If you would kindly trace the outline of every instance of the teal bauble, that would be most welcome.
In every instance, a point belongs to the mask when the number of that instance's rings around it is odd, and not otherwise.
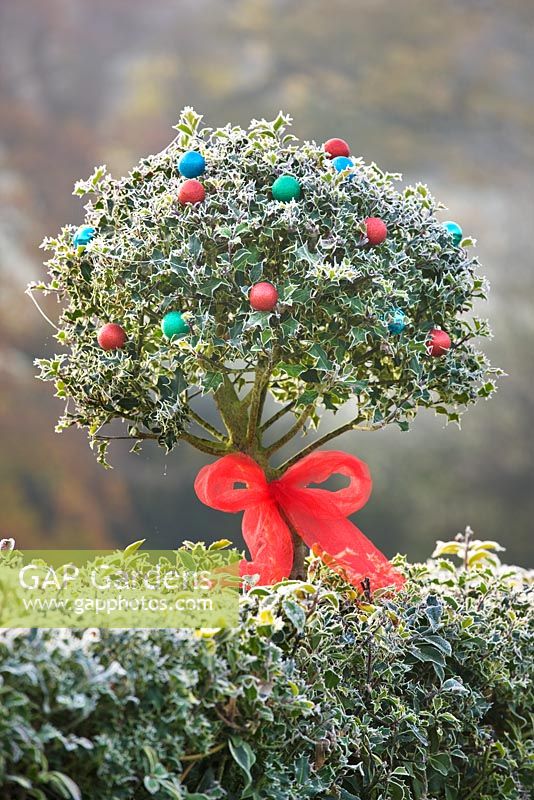
[[[189,179],[201,176],[205,171],[206,163],[204,158],[200,152],[191,150],[184,154],[179,161],[178,166],[181,175]]]
[[[337,156],[332,160],[332,164],[337,172],[342,172],[354,166],[354,162],[351,158],[343,156]],[[352,173],[347,176],[351,181],[354,177],[354,173]]]
[[[272,195],[275,200],[286,202],[300,198],[302,192],[300,183],[297,179],[290,175],[282,175],[276,179],[272,186]]]
[[[463,232],[461,227],[456,222],[452,221],[447,221],[443,223],[444,227],[448,232],[452,238],[454,245],[458,246],[462,240],[463,236]]]
[[[76,248],[80,246],[86,246],[93,238],[97,230],[92,226],[87,225],[83,225],[78,228],[73,237],[72,242],[73,246]]]
[[[189,331],[189,326],[183,317],[182,313],[177,311],[171,311],[164,316],[161,323],[161,328],[164,335],[167,339],[172,339],[176,337],[182,336]]]
[[[398,308],[394,308],[391,313],[390,320],[388,324],[388,329],[391,334],[397,335],[402,333],[406,326],[406,316],[402,309]]]

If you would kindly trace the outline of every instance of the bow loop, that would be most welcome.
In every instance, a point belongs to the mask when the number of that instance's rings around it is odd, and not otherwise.
[[[210,507],[229,512],[245,511],[242,523],[243,537],[252,555],[252,562],[241,561],[240,574],[260,574],[260,583],[271,584],[290,575],[293,559],[293,547],[291,535],[280,515],[263,471],[259,465],[247,455],[238,453],[225,456],[214,463],[201,469],[195,481],[195,490],[200,500]],[[235,484],[244,484],[244,488],[237,488]]]
[[[312,506],[314,513],[324,518],[338,515],[346,517],[362,508],[366,503],[371,493],[372,482],[368,466],[362,461],[341,451],[319,451],[304,458],[291,467],[278,482],[283,487],[282,492],[286,497],[290,493],[304,508]],[[321,484],[334,475],[341,475],[349,478],[349,484],[345,487],[332,491],[318,487],[309,488],[308,483]]]
[[[197,495],[202,502],[218,510],[229,512],[236,512],[257,506],[267,501],[269,497],[269,487],[264,473],[260,466],[250,457],[240,452],[222,457],[213,464],[203,467],[198,474],[194,486]],[[244,488],[237,488],[235,484],[244,484]]]

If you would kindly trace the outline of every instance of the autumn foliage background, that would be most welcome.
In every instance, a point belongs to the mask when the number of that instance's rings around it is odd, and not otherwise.
[[[374,478],[374,496],[358,517],[358,525],[391,555],[398,550],[416,559],[426,556],[432,542],[470,524],[484,536],[508,546],[507,560],[527,564],[534,503],[531,490],[534,445],[531,418],[533,287],[531,242],[534,105],[532,35],[534,11],[527,0],[471,2],[429,0],[423,7],[415,0],[356,0],[323,1],[269,0],[154,0],[149,5],[139,0],[3,0],[0,13],[0,535],[16,537],[19,546],[103,546],[145,536],[152,547],[172,546],[184,538],[239,538],[239,519],[201,507],[191,487],[204,458],[184,445],[167,457],[149,446],[140,456],[130,456],[119,442],[111,453],[115,471],[106,473],[94,460],[81,432],[52,433],[60,406],[34,377],[33,357],[52,353],[57,344],[23,292],[27,282],[42,276],[40,240],[64,224],[82,222],[82,206],[70,193],[75,180],[103,161],[119,176],[144,154],[164,147],[181,106],[194,104],[211,126],[275,115],[281,106],[293,114],[297,136],[319,140],[338,135],[350,141],[353,151],[391,171],[403,170],[407,182],[422,179],[450,207],[450,216],[479,241],[478,253],[493,287],[487,309],[496,338],[484,347],[492,361],[508,372],[495,398],[468,411],[460,431],[429,415],[420,415],[411,432],[354,433],[339,441],[339,446],[367,460]]]

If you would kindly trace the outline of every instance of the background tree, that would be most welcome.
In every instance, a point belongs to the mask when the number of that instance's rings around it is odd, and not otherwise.
[[[148,438],[171,450],[180,440],[214,456],[243,451],[260,464],[270,479],[281,476],[291,464],[346,431],[379,429],[393,422],[406,429],[420,407],[430,408],[456,422],[463,408],[494,391],[493,372],[472,341],[489,333],[486,322],[468,315],[476,298],[485,298],[486,286],[459,226],[438,221],[439,206],[422,183],[396,190],[396,177],[357,157],[347,158],[343,143],[328,151],[312,142],[299,143],[287,130],[290,119],[281,114],[273,122],[253,121],[249,127],[201,128],[201,117],[186,107],[177,126],[178,136],[160,153],[142,160],[124,179],[114,180],[102,166],[75,187],[78,196],[90,195],[85,226],[75,233],[70,225],[43,245],[54,253],[48,262],[49,282],[31,285],[30,289],[56,294],[62,306],[57,338],[67,351],[53,358],[39,360],[42,379],[55,381],[57,395],[68,400],[58,427],[84,426],[103,463],[112,434],[106,427],[117,418],[126,421],[134,450]],[[276,453],[292,438],[319,426],[321,407],[336,412],[348,405],[351,419],[317,438],[284,463],[276,463]],[[214,425],[199,413],[198,397],[212,396],[222,424]],[[286,414],[292,418],[288,429],[278,440],[269,439],[269,428]],[[281,407],[266,420],[263,411],[269,392]]]

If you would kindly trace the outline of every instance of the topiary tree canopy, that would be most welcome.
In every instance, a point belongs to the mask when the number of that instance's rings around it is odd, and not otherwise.
[[[31,285],[30,292],[54,293],[62,307],[56,338],[65,351],[39,362],[42,379],[52,381],[67,405],[58,429],[74,425],[86,428],[102,462],[111,437],[107,427],[114,419],[123,419],[136,449],[144,439],[153,439],[169,451],[182,440],[209,454],[246,453],[260,465],[269,479],[280,477],[291,464],[345,431],[378,429],[394,422],[405,430],[420,407],[430,408],[456,422],[463,408],[494,391],[493,371],[473,341],[490,334],[485,322],[469,314],[476,300],[485,298],[486,285],[469,250],[473,243],[454,222],[442,223],[435,214],[442,209],[423,184],[396,189],[399,177],[351,155],[343,140],[300,143],[288,130],[290,119],[281,113],[273,122],[253,121],[247,130],[230,125],[215,130],[201,127],[201,116],[186,107],[177,126],[178,135],[162,152],[144,159],[125,177],[116,181],[102,166],[75,187],[76,196],[89,196],[84,227],[65,226],[58,237],[42,243],[51,253],[48,282]],[[294,437],[320,425],[320,409],[336,413],[344,408],[343,425],[322,433],[282,465],[275,454]],[[202,396],[211,396],[220,416],[220,426],[204,418]],[[288,431],[273,441],[271,426],[288,414]],[[266,420],[263,409],[269,396],[281,407]]]

